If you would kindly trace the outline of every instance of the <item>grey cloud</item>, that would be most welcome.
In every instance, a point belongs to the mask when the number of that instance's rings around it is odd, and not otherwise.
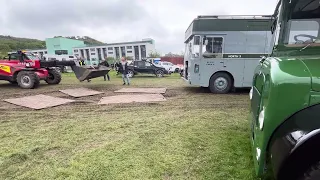
[[[70,1],[62,0],[40,0],[24,1],[12,0],[8,7],[8,18],[17,25],[30,25],[30,21],[39,23],[43,26],[49,25],[57,25],[66,24],[73,25],[75,24],[84,26],[89,25],[102,24],[100,23],[114,25],[124,23],[128,23],[142,19],[146,12],[135,1],[127,0],[117,1],[85,0],[68,0]]]
[[[163,53],[174,52],[178,53],[184,49],[184,35],[185,31],[193,19],[198,15],[227,14],[253,14],[264,10],[263,14],[268,11],[273,12],[276,0],[261,0],[257,3],[256,0],[244,0],[241,4],[237,5],[238,1],[202,0],[163,0],[159,1],[155,0],[0,0],[0,6],[2,9],[0,12],[0,34],[24,37],[43,39],[57,35],[67,36],[74,35],[82,36],[86,35],[107,43],[116,42],[140,40],[143,38],[151,38],[155,39],[156,45],[156,49]],[[257,4],[263,4],[258,8]]]

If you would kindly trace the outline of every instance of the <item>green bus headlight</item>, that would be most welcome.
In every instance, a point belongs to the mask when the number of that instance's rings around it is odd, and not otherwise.
[[[253,88],[251,88],[249,93],[250,101],[252,98],[253,92]]]
[[[264,108],[260,113],[258,118],[259,122],[259,126],[260,130],[262,130],[264,125]]]

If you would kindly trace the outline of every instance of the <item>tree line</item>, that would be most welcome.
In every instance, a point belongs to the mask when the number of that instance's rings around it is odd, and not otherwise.
[[[1,57],[4,56],[6,56],[8,52],[17,50],[22,49],[40,49],[45,48],[45,42],[40,40],[24,38],[13,37],[11,36],[6,36],[0,35],[0,53]]]

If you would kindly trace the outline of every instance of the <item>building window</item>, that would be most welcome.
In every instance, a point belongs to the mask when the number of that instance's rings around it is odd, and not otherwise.
[[[127,51],[127,53],[132,53],[132,51]]]
[[[113,54],[113,52],[108,52],[108,54]]]
[[[90,59],[90,56],[89,49],[85,49],[86,55],[86,59]]]
[[[67,56],[68,52],[67,50],[55,50],[55,54],[57,55],[61,55],[66,54]]]
[[[80,50],[81,54],[81,57],[84,58],[85,57],[84,53],[84,49],[82,49]]]
[[[116,59],[120,59],[120,56],[119,47],[115,47],[116,55]]]
[[[103,53],[102,51],[104,59],[108,58],[107,57],[107,52],[106,48],[102,48]]]
[[[127,49],[132,49],[132,46],[126,46]]]
[[[98,48],[97,47],[98,56],[98,60],[102,60],[102,49]]]
[[[95,49],[93,48],[91,48],[90,51],[95,51]]]
[[[135,60],[140,60],[139,53],[139,47],[138,46],[134,46],[134,56]]]
[[[113,47],[108,47],[108,50],[113,50]]]
[[[140,47],[141,51],[141,56],[142,60],[144,58],[146,58],[146,46],[145,45],[141,45]]]
[[[121,53],[122,57],[125,57],[126,56],[125,47],[123,47],[125,46],[121,47]]]
[[[79,52],[77,51],[79,50],[74,50],[75,53]]]
[[[95,53],[91,53],[91,55],[95,55]]]

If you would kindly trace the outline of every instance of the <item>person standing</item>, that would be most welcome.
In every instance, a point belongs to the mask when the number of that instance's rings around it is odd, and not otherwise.
[[[80,66],[82,66],[86,65],[85,62],[84,58],[82,56],[81,58],[80,56],[79,61]]]
[[[106,67],[110,67],[109,62],[108,64],[107,60],[102,61],[99,65],[106,66]],[[104,76],[104,81],[106,81],[106,75],[108,79],[108,81],[110,81],[110,77],[108,73],[109,73],[109,72],[105,75]]]
[[[115,65],[116,71],[116,75],[120,74],[119,73],[119,69],[121,64],[120,61],[117,61]]]
[[[127,82],[127,84],[130,85],[130,80],[128,76],[128,64],[125,57],[122,57],[121,59],[121,63],[119,69],[119,71],[122,75],[123,83],[124,81],[123,85],[126,85],[126,80]]]
[[[81,57],[79,57],[79,65],[81,66],[85,66],[86,64],[84,59],[81,55]],[[91,80],[89,79],[87,79],[87,82],[91,82]]]

